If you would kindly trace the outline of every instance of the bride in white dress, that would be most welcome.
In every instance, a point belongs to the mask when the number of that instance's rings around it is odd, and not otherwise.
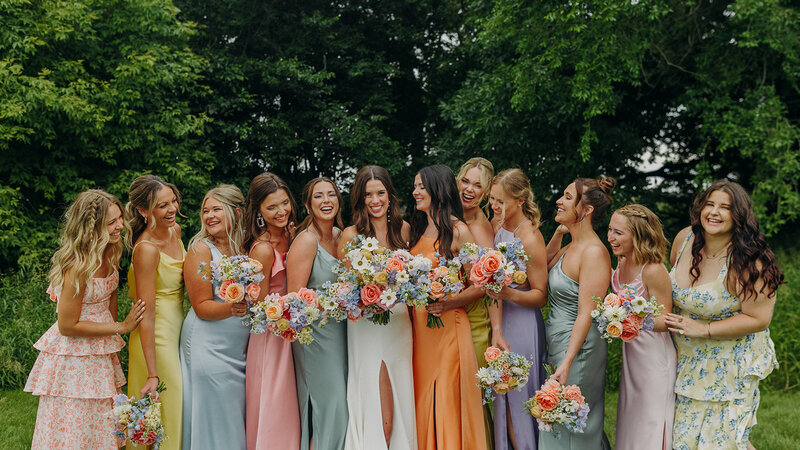
[[[378,325],[364,319],[347,323],[348,344],[348,379],[347,398],[349,417],[345,446],[347,450],[417,450],[412,363],[413,350],[411,322],[407,306],[401,303],[391,309],[391,317],[388,325]],[[357,173],[350,197],[354,224],[343,231],[339,244],[339,258],[343,260],[345,244],[360,234],[376,238],[381,246],[391,249],[406,248],[410,233],[410,225],[402,220],[395,191],[387,171],[380,166],[365,166]]]

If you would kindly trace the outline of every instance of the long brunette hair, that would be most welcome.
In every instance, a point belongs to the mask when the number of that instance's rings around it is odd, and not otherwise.
[[[586,178],[578,178],[574,180],[576,187],[577,194],[575,204],[576,206],[581,203],[593,206],[593,211],[590,217],[590,222],[593,227],[606,215],[612,200],[611,193],[616,185],[616,180],[611,177],[601,177],[596,179]]]
[[[291,226],[296,220],[297,205],[288,186],[281,178],[274,174],[269,172],[265,172],[254,177],[250,184],[247,195],[247,202],[243,220],[244,235],[243,246],[244,251],[249,251],[252,245],[264,231],[268,229],[265,223],[264,227],[259,226],[258,221],[260,206],[269,195],[283,189],[286,193],[290,202],[291,210],[287,224],[283,232],[290,243],[293,237],[292,234]]]
[[[403,221],[396,192],[388,172],[382,167],[375,165],[368,165],[361,168],[356,175],[350,194],[350,200],[354,226],[359,234],[375,237],[375,230],[370,220],[370,216],[365,202],[366,186],[369,181],[376,180],[382,183],[389,199],[389,206],[387,212],[387,239],[389,246],[393,249],[405,248],[407,244],[403,240],[401,232]]]
[[[298,234],[313,225],[320,232],[321,232],[320,228],[316,224],[314,216],[310,209],[310,205],[314,187],[321,182],[326,182],[332,185],[338,200],[338,207],[336,216],[333,224],[341,229],[343,225],[341,217],[341,211],[343,199],[340,191],[338,187],[330,178],[324,177],[318,177],[307,182],[303,189],[302,196],[303,204],[308,210],[308,214],[300,224],[297,229]]]
[[[731,200],[730,211],[733,224],[730,246],[728,252],[729,278],[733,273],[736,278],[736,295],[743,301],[751,298],[755,299],[758,294],[766,292],[768,297],[773,297],[779,285],[784,284],[784,275],[777,264],[776,258],[759,227],[752,205],[750,197],[740,184],[724,179],[716,181],[696,196],[690,212],[691,228],[694,238],[691,251],[692,255],[690,274],[693,285],[700,277],[699,265],[703,258],[701,251],[705,244],[705,236],[700,217],[701,211],[712,193],[719,190],[728,194]],[[755,286],[760,278],[763,282],[761,289],[757,291]]]
[[[438,252],[449,259],[455,257],[452,250],[454,217],[460,221],[464,221],[462,205],[454,175],[451,169],[444,165],[434,165],[423,168],[418,172],[425,190],[431,197],[429,214],[416,209],[414,213],[411,224],[411,246],[415,245],[423,234],[427,227],[428,215],[430,216],[437,230],[437,238],[435,242]]]
[[[149,227],[155,226],[155,222],[152,220],[153,212],[157,203],[157,192],[165,186],[170,188],[177,199],[179,207],[181,203],[181,196],[176,186],[155,175],[147,174],[138,177],[132,182],[129,188],[129,200],[124,211],[126,221],[130,226],[132,230],[131,240],[135,244],[140,235]],[[139,208],[143,209],[147,211],[147,217],[139,213]],[[178,207],[177,216],[184,217]]]

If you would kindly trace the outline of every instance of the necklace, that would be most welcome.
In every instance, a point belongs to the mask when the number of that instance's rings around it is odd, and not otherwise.
[[[708,259],[716,259],[720,257],[720,254],[724,252],[727,253],[727,249],[729,248],[730,244],[726,244],[723,248],[720,249],[716,252],[708,256]]]

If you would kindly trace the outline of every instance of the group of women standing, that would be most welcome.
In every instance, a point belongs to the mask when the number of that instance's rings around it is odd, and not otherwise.
[[[168,388],[161,395],[166,448],[331,449],[581,449],[610,447],[603,432],[606,344],[592,322],[593,298],[630,286],[646,297],[654,296],[665,308],[654,329],[623,345],[624,361],[617,421],[617,448],[746,448],[758,405],[758,383],[777,365],[768,330],[777,287],[784,279],[757,225],[748,196],[738,184],[721,180],[699,194],[691,211],[691,226],[679,234],[671,251],[672,272],[664,266],[667,247],[659,219],[643,205],[626,205],[613,213],[606,236],[618,263],[613,271],[609,253],[595,230],[609,211],[615,180],[579,178],[567,185],[557,202],[557,229],[547,245],[539,229],[541,216],[526,175],[517,168],[495,174],[491,163],[481,157],[466,161],[457,176],[444,165],[424,167],[413,179],[413,211],[405,222],[390,174],[379,166],[365,166],[357,173],[350,195],[353,224],[345,229],[341,222],[342,195],[330,178],[316,178],[306,185],[301,196],[307,217],[295,227],[298,208],[286,183],[269,172],[253,178],[246,197],[235,186],[221,185],[209,191],[202,202],[201,229],[184,250],[178,223],[180,196],[175,186],[149,174],[133,181],[127,208],[105,191],[84,191],[67,211],[61,247],[53,258],[50,295],[58,304],[58,321],[35,345],[41,352],[25,389],[41,397],[33,448],[115,448],[108,414],[113,396],[124,382],[116,353],[124,344],[118,334],[131,331],[128,395],[153,393],[161,380]],[[336,277],[333,270],[347,242],[359,234],[375,237],[382,246],[427,256],[437,265],[436,253],[452,258],[466,242],[488,247],[518,238],[529,256],[526,283],[509,285],[497,293],[469,287],[452,297],[416,311],[398,303],[386,327],[362,321],[314,325],[314,342],[303,346],[270,334],[251,335],[241,321],[246,305],[224,303],[198,269],[224,255],[247,254],[264,264],[260,296],[319,288]],[[535,421],[521,406],[545,381],[542,363],[553,363],[558,382],[579,385],[591,409],[583,434],[539,432]],[[530,357],[535,362],[524,390],[496,396],[492,412],[483,406],[475,375],[489,344]],[[135,302],[126,320],[116,323],[117,270],[123,247],[122,229],[134,244],[128,289]],[[184,320],[181,307],[184,285],[192,307]],[[427,328],[427,314],[439,316],[444,327]],[[480,207],[488,196],[491,221]],[[546,325],[540,308],[551,307]]]

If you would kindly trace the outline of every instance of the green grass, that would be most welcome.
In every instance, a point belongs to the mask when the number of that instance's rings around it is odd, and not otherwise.
[[[758,413],[758,425],[752,430],[751,441],[757,449],[783,449],[800,448],[800,433],[797,433],[796,406],[800,400],[800,393],[774,392],[764,392],[762,396],[761,404]],[[3,390],[0,393],[0,421],[3,425],[3,448],[9,450],[30,448],[36,416],[38,398],[26,392]],[[615,435],[617,393],[610,392],[606,394],[605,423],[605,430],[613,446]]]

